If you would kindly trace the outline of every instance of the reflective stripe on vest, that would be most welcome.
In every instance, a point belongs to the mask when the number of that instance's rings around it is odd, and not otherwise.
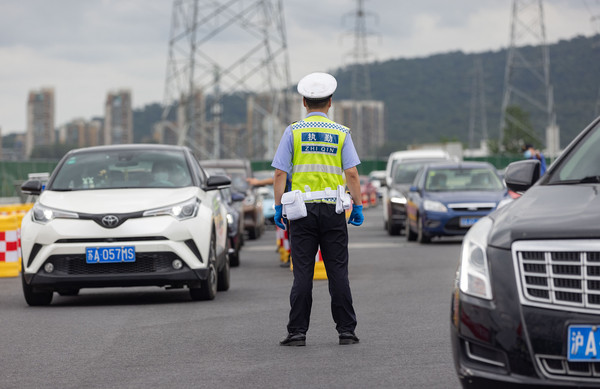
[[[294,146],[292,178],[292,190],[300,190],[305,193],[305,186],[308,185],[312,191],[321,191],[328,187],[333,189],[343,184],[341,152],[346,136],[349,132],[348,128],[338,124],[325,117],[316,115],[295,123],[291,125]]]

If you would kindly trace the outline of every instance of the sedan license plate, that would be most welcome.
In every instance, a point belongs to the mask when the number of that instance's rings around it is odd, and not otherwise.
[[[572,325],[568,327],[568,344],[567,359],[570,361],[595,361],[599,360],[600,354],[600,331],[598,331],[599,327],[594,325]]]
[[[470,227],[476,223],[479,219],[479,217],[461,217],[460,220],[460,227]]]
[[[112,263],[131,262],[135,262],[135,246],[123,246],[121,247],[100,247],[86,248],[86,263],[90,264],[97,263]]]

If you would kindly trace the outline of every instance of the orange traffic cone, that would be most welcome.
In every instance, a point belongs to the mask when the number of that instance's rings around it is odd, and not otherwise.
[[[327,279],[327,275],[322,256],[320,248],[319,248],[318,252],[315,258],[315,268],[314,275],[313,279],[318,280],[325,280]]]

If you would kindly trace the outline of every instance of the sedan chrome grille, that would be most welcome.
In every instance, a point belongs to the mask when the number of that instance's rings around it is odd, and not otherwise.
[[[570,362],[564,356],[546,355],[537,354],[536,357],[536,361],[540,369],[547,378],[568,380],[575,379],[585,382],[600,382],[600,363],[596,362]]]
[[[512,250],[518,282],[521,300],[523,304],[567,310],[592,311],[596,313],[600,311],[600,241],[584,240],[567,240],[565,241],[518,241],[513,244]]]

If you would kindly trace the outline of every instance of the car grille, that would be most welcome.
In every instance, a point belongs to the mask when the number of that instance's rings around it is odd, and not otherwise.
[[[519,241],[514,243],[512,248],[522,301],[526,305],[545,306],[556,309],[587,311],[596,313],[600,312],[600,242],[587,240],[578,240],[574,241]]]
[[[485,211],[490,212],[496,207],[496,203],[452,203],[448,204],[448,208],[458,212],[474,212]]]
[[[591,382],[600,382],[600,363],[594,362],[569,362],[566,357],[549,355],[536,355],[536,359],[538,366],[546,377],[556,379],[570,379],[577,378],[577,380]]]
[[[53,275],[88,275],[111,274],[150,273],[172,272],[173,269],[171,264],[173,260],[178,259],[177,255],[171,252],[143,253],[137,252],[135,262],[111,263],[102,263],[90,264],[86,263],[86,258],[85,254],[71,255],[54,255],[49,257],[45,263],[51,262],[54,266]]]

